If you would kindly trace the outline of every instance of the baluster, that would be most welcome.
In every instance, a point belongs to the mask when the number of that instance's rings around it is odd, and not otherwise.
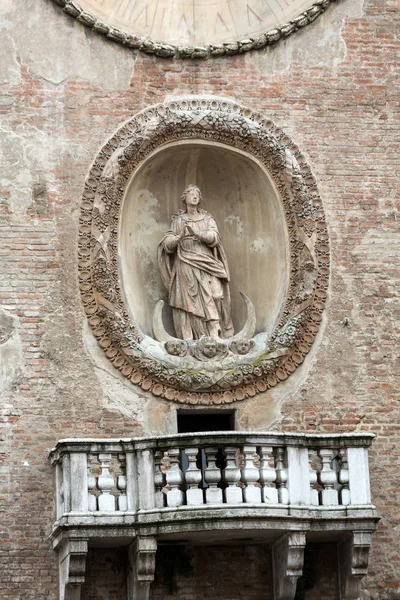
[[[225,498],[225,502],[229,504],[237,504],[243,502],[243,495],[242,488],[237,485],[241,477],[241,472],[236,463],[236,459],[237,449],[234,447],[227,447],[224,449],[224,453],[226,460],[226,466],[222,473],[222,477],[227,486],[224,492]]]
[[[101,465],[101,473],[98,479],[97,484],[100,491],[100,495],[98,500],[99,511],[115,511],[115,497],[110,492],[115,486],[115,480],[109,469],[112,455],[108,453],[100,453],[99,458]]]
[[[206,504],[222,504],[223,502],[222,489],[217,487],[218,484],[221,480],[221,471],[216,465],[216,460],[217,448],[213,447],[205,448],[205,452],[207,460],[207,466],[204,472],[204,478],[209,487],[207,488],[205,493],[206,497]]]
[[[126,466],[125,455],[121,453],[118,457],[119,459],[121,472],[117,478],[117,489],[121,492],[118,498],[118,509],[121,511],[127,511],[127,487]]]
[[[317,487],[318,483],[318,479],[317,470],[312,466],[315,461],[316,457],[316,451],[309,450],[308,454],[309,460],[309,470],[310,492],[310,501],[311,505],[319,505],[319,495]]]
[[[182,505],[184,496],[181,487],[184,480],[183,474],[179,464],[180,454],[180,449],[170,449],[168,452],[168,456],[170,460],[170,467],[166,472],[166,482],[168,490],[167,493],[167,506],[174,507]]]
[[[88,511],[94,512],[98,510],[98,499],[99,491],[97,487],[97,481],[100,471],[100,462],[97,454],[89,453],[87,459],[87,476],[88,498]]]
[[[117,487],[121,492],[121,493],[118,498],[118,507],[120,511],[126,511],[127,509],[127,496],[126,492],[127,486],[127,479],[125,475],[119,475],[117,479]]]
[[[164,454],[160,451],[156,451],[154,455],[155,461],[155,472],[154,476],[155,490],[155,506],[158,508],[162,508],[164,505],[164,495],[162,491],[164,484],[165,479],[163,471],[161,469],[161,462]]]
[[[287,470],[284,465],[284,449],[279,446],[276,450],[276,484],[278,492],[278,497],[279,503],[288,504],[289,499],[288,490],[286,484],[288,476],[287,474]]]
[[[243,483],[247,486],[243,489],[244,501],[247,503],[261,503],[261,487],[255,485],[258,481],[260,476],[258,464],[257,467],[255,461],[259,461],[259,457],[256,451],[256,446],[243,446],[244,461],[245,461],[244,467],[241,471]]]
[[[341,449],[340,452],[341,461],[342,461],[340,470],[339,475],[339,482],[342,486],[340,496],[342,505],[346,506],[350,504],[349,476],[348,464],[347,453],[346,449]]]
[[[322,469],[319,474],[319,480],[324,489],[322,491],[322,505],[338,505],[338,492],[334,487],[337,482],[337,475],[333,470],[331,465],[333,456],[333,451],[329,449],[321,449],[319,452],[322,462]]]
[[[185,473],[185,478],[187,486],[186,497],[187,505],[193,506],[195,505],[203,505],[203,491],[199,487],[202,477],[201,470],[197,468],[196,463],[198,452],[198,448],[189,448],[184,450],[188,460],[188,467]]]
[[[274,482],[276,479],[275,462],[273,452],[273,448],[270,446],[262,446],[260,450],[261,454],[260,475],[260,481],[262,485],[262,500],[266,503],[278,503],[278,491]]]
[[[96,485],[96,477],[91,473],[89,469],[88,470],[88,507],[89,511],[93,512],[97,511],[97,500],[96,495],[91,491],[95,489]]]

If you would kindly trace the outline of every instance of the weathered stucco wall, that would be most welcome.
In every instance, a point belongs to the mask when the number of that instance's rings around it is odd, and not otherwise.
[[[59,438],[77,436],[128,436],[148,432],[174,432],[176,405],[153,398],[122,379],[103,355],[88,328],[79,297],[76,254],[79,207],[84,181],[93,157],[121,123],[141,109],[175,95],[204,93],[232,97],[267,116],[289,134],[307,157],[321,191],[329,227],[332,259],[330,293],[323,326],[305,362],[288,380],[267,393],[235,405],[238,428],[328,431],[374,431],[378,436],[370,452],[372,497],[383,519],[374,538],[369,575],[364,584],[363,600],[394,600],[400,597],[399,447],[400,437],[398,397],[398,304],[398,208],[396,202],[399,153],[398,42],[399,15],[392,0],[342,0],[310,26],[274,47],[240,56],[204,61],[162,60],[139,54],[101,37],[64,14],[51,0],[3,0],[0,7],[0,103],[1,121],[0,190],[2,253],[0,340],[2,406],[0,503],[2,512],[0,556],[4,564],[1,577],[0,596],[14,600],[57,599],[56,558],[47,539],[53,519],[53,480],[46,453]]]

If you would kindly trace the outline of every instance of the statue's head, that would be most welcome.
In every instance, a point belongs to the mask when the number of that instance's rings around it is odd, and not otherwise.
[[[199,205],[202,201],[203,200],[201,192],[198,186],[197,186],[193,184],[189,184],[184,190],[181,197],[181,200],[186,207],[187,203],[187,200],[190,196],[190,199],[197,199],[197,205]]]

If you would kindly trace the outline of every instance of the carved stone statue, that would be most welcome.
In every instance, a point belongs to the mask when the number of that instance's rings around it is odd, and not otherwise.
[[[158,259],[161,276],[169,294],[169,303],[172,309],[175,330],[178,337],[185,340],[199,339],[203,336],[215,338],[230,338],[234,333],[231,315],[231,305],[229,283],[230,278],[228,264],[215,220],[210,214],[199,208],[202,197],[199,187],[191,184],[184,191],[181,198],[186,208],[172,216],[171,228],[161,241],[158,248]]]

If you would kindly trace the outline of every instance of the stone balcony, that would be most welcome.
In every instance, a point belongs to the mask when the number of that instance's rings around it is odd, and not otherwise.
[[[56,519],[51,537],[60,561],[60,600],[78,600],[85,575],[86,556],[89,545],[128,545],[131,565],[127,596],[132,600],[150,598],[150,584],[154,577],[155,557],[158,542],[225,543],[229,541],[270,543],[272,548],[275,600],[291,600],[295,594],[297,578],[302,574],[304,548],[307,540],[337,541],[339,551],[341,598],[347,600],[359,598],[361,578],[367,571],[370,540],[378,519],[375,508],[371,503],[368,462],[368,449],[374,436],[370,434],[343,434],[317,435],[282,433],[216,432],[131,439],[70,439],[60,441],[50,455],[56,474]]]

